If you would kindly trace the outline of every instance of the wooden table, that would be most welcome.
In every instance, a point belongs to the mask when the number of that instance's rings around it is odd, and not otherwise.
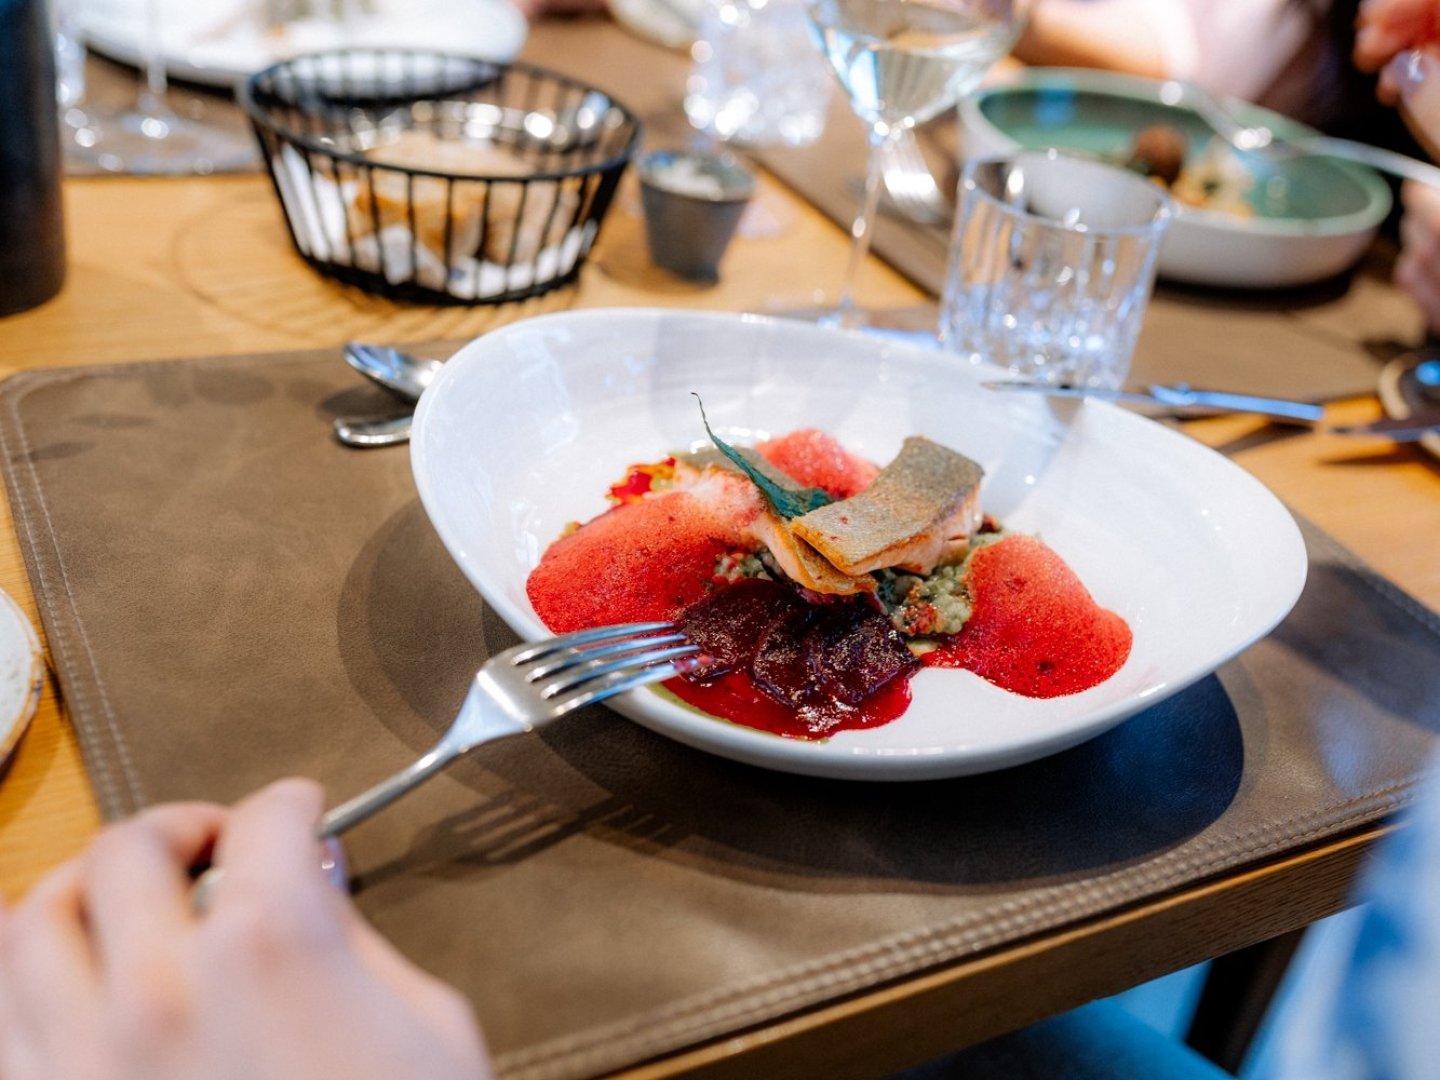
[[[836,293],[849,237],[777,183],[763,177],[756,211],[726,258],[721,283],[707,287],[681,282],[648,265],[636,192],[628,181],[577,289],[506,311],[401,307],[333,284],[310,271],[291,249],[268,181],[256,176],[193,179],[84,178],[69,181],[65,190],[70,276],[61,296],[37,310],[0,321],[0,360],[5,370],[331,346],[354,337],[403,342],[472,336],[509,319],[568,306],[675,306],[762,311],[806,306]],[[637,1078],[691,1071],[706,1075],[878,1075],[910,1060],[936,1054],[1308,923],[1342,908],[1353,871],[1384,827],[1374,827],[1115,915],[1080,925],[632,1071]],[[1287,437],[1251,418],[1193,421],[1186,430],[1233,457],[1304,514],[1432,608],[1440,609],[1440,568],[1432,539],[1440,533],[1440,464],[1415,447],[1315,435]],[[79,851],[100,824],[73,735],[52,681],[0,788],[0,892],[13,899],[55,864]],[[861,300],[874,308],[910,308],[928,299],[874,259],[858,283]],[[0,582],[34,617],[35,606],[8,511],[0,536]],[[1407,310],[1382,281],[1358,280],[1344,301],[1361,314]],[[1359,421],[1379,414],[1375,400],[1358,399],[1333,406],[1332,418]],[[1317,334],[1338,317],[1333,308],[1315,315]]]

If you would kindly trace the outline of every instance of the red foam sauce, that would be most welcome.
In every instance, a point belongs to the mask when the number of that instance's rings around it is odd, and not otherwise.
[[[803,486],[819,487],[836,499],[848,498],[865,489],[878,473],[877,466],[850,453],[833,436],[815,429],[803,429],[761,443],[755,448],[768,461]]]
[[[976,552],[971,559],[968,579],[974,596],[974,612],[960,632],[923,658],[927,665],[968,669],[1000,687],[1026,696],[1045,698],[1076,693],[1097,685],[1115,673],[1129,656],[1133,633],[1121,617],[1098,606],[1075,574],[1056,553],[1034,537],[1014,535]]]
[[[733,546],[704,507],[679,491],[617,506],[551,545],[527,581],[527,595],[536,613],[548,628],[557,633],[616,623],[674,619],[711,591],[716,561]]]

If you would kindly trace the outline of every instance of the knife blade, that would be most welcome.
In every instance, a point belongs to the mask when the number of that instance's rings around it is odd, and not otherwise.
[[[1370,436],[1381,437],[1398,442],[1410,442],[1417,441],[1429,435],[1440,435],[1440,417],[1432,417],[1427,420],[1391,417],[1369,423],[1345,425],[1340,425],[1324,429],[1325,434],[1352,436]]]
[[[1116,403],[1144,405],[1163,408],[1252,413],[1290,422],[1309,424],[1321,420],[1324,411],[1321,405],[1230,392],[1194,389],[1184,385],[1153,385],[1141,390],[1112,389],[1078,386],[1070,384],[1049,384],[1023,381],[998,380],[981,383],[988,389],[1029,391],[1057,397],[1091,397]]]

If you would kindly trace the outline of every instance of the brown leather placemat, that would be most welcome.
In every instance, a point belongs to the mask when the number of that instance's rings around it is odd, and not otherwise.
[[[1159,894],[1372,820],[1402,806],[1440,726],[1440,621],[1311,528],[1311,579],[1295,612],[1268,638],[1189,690],[1081,747],[1023,768],[948,782],[872,785],[807,779],[740,766],[670,742],[597,708],[535,737],[490,746],[355,831],[348,839],[360,906],[409,956],[470,994],[506,1077],[565,1078],[601,1073],[944,962]],[[418,503],[405,450],[346,451],[329,434],[333,413],[383,405],[330,351],[22,373],[0,385],[6,486],[64,696],[106,816],[176,797],[229,800],[281,774],[315,775],[338,800],[408,763],[438,737],[485,655],[514,641],[449,560]]]

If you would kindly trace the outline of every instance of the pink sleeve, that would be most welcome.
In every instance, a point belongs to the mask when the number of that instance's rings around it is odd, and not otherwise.
[[[1134,5],[1136,18],[1144,18],[1153,26],[1171,77],[1192,80],[1214,93],[1253,100],[1271,85],[1294,54],[1303,46],[1311,30],[1311,18],[1297,5],[1285,0],[1154,0]]]

